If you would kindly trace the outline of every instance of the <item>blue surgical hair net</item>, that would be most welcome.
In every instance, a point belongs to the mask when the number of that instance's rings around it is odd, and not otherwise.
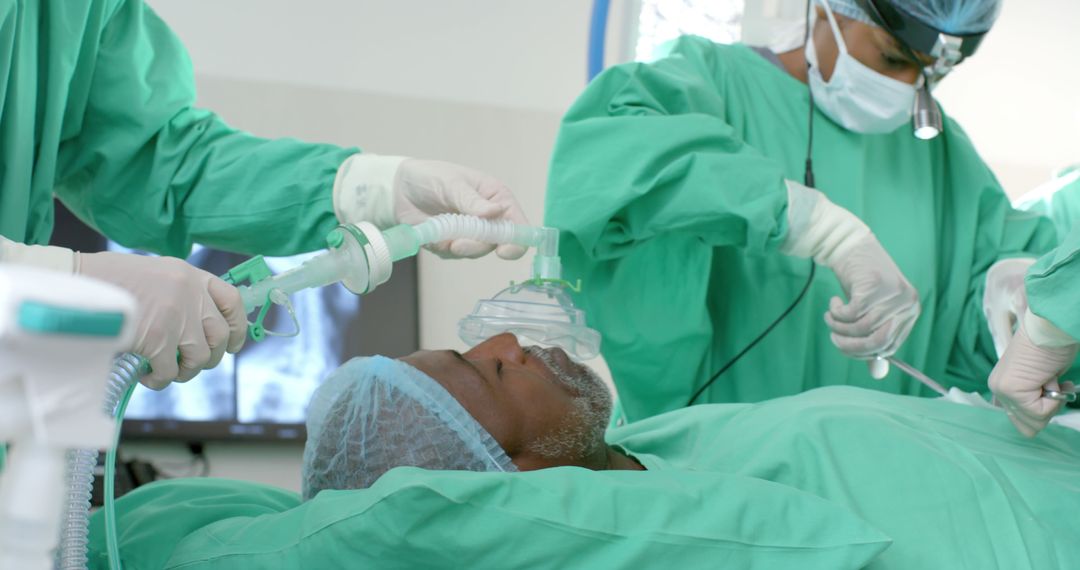
[[[887,2],[935,29],[951,34],[966,34],[987,32],[996,20],[1001,8],[1001,0],[878,0]],[[826,0],[835,12],[866,23],[873,24],[871,19],[855,0]]]
[[[400,466],[412,466],[435,470],[518,471],[496,440],[434,379],[404,362],[377,356],[352,359],[336,369],[313,394],[308,408],[307,427],[308,434],[303,457],[303,498],[310,499],[323,489],[357,489],[370,487],[383,473]]]

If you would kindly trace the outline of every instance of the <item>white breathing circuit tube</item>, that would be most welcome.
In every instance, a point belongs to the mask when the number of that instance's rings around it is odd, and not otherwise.
[[[57,566],[63,570],[85,569],[88,563],[87,552],[89,536],[89,513],[94,475],[94,469],[97,463],[98,451],[91,449],[70,450],[67,455],[67,480],[60,543],[57,554]],[[134,354],[126,353],[115,359],[108,381],[103,409],[107,415],[113,416],[121,400],[138,379],[142,360]],[[112,512],[107,512],[107,525],[114,522]],[[119,440],[119,425],[114,439]],[[107,467],[107,475],[114,474]],[[115,451],[115,441],[110,452]]]
[[[292,269],[239,289],[245,308],[249,312],[265,304],[274,292],[279,291],[287,296],[304,289],[321,287],[340,282],[353,293],[364,294],[389,280],[393,262],[416,255],[422,246],[454,239],[468,239],[493,244],[512,244],[537,248],[537,265],[551,266],[540,272],[546,277],[558,278],[558,261],[558,231],[552,228],[527,226],[504,220],[492,220],[457,214],[444,214],[434,216],[415,226],[403,224],[381,231],[369,223],[341,226],[327,237],[329,248]]]
[[[445,214],[432,217],[417,226],[398,226],[387,231],[386,236],[389,241],[407,228],[415,232],[419,246],[454,239],[468,239],[493,244],[512,244],[538,248],[538,254],[552,256],[557,255],[558,231],[550,228],[520,225],[504,220],[493,221],[475,217],[456,214]],[[409,245],[408,249],[401,247],[405,251],[411,251],[412,246],[406,242],[402,246]],[[396,249],[396,243],[390,243],[391,250]]]
[[[423,245],[454,239],[468,239],[495,244],[514,244],[539,249],[535,270],[547,277],[558,278],[558,231],[551,228],[525,226],[506,221],[495,221],[455,214],[435,216],[416,226],[399,225],[382,232],[369,223],[340,227],[328,236],[328,250],[309,259],[298,267],[239,288],[246,311],[250,312],[264,304],[279,292],[288,295],[301,290],[341,282],[354,293],[365,294],[389,279],[393,262],[415,255]],[[68,454],[68,482],[60,548],[57,556],[58,567],[65,569],[86,568],[89,528],[89,510],[94,468],[97,462],[97,450],[74,450]],[[103,409],[120,423],[127,400],[145,362],[136,355],[128,353],[116,358],[109,382]],[[115,442],[106,460],[106,527],[110,566],[119,569],[119,556],[112,503],[112,477],[115,471]]]

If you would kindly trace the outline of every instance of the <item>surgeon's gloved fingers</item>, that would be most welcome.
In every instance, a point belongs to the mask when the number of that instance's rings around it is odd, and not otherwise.
[[[504,244],[498,246],[496,249],[496,255],[505,260],[513,260],[521,258],[527,251],[526,247],[514,244]]]
[[[481,181],[477,188],[477,194],[469,197],[470,203],[462,205],[461,212],[489,219],[506,220],[519,225],[528,225],[528,220],[520,206],[507,186],[490,177]],[[495,249],[496,253],[500,258],[509,260],[521,258],[526,252],[526,247],[514,244],[500,244]],[[464,257],[479,257],[473,253]],[[488,249],[483,255],[491,251]]]
[[[458,213],[490,219],[500,218],[507,211],[507,206],[492,202],[476,193],[466,192],[453,194],[454,206]]]
[[[883,315],[884,311],[876,307],[867,311],[859,318],[854,321],[845,321],[837,318],[831,310],[825,313],[825,322],[832,331],[845,336],[866,336],[872,331],[880,327],[887,318]]]
[[[449,252],[451,241],[443,241],[440,242],[424,245],[423,248],[443,259],[449,259],[453,257]]]
[[[1059,412],[1064,402],[1043,396],[1043,386],[1035,390],[1020,389],[1008,384],[1004,387],[998,386],[997,396],[1012,421],[1022,433],[1028,437],[1032,437],[1047,425],[1052,417]],[[1058,385],[1056,381],[1046,383],[1045,388],[1057,389]]]
[[[1007,404],[1006,409],[1010,419],[1020,432],[1027,437],[1033,437],[1046,427],[1051,417],[1056,414],[1060,407],[1061,402],[1051,400],[1052,403],[1048,404],[1047,409],[1036,412],[1023,406],[1012,404],[1010,408]]]
[[[907,339],[911,332],[917,319],[918,314],[909,314],[896,317],[893,322],[894,328],[891,334],[891,340],[882,351],[879,355],[890,356],[896,353]]]
[[[183,342],[179,348],[180,353],[179,364],[179,369],[175,381],[178,382],[186,382],[192,379],[201,371],[210,367],[209,363],[211,356],[211,351],[205,339],[194,336]]]
[[[833,333],[829,336],[836,347],[845,354],[853,358],[866,359],[882,356],[890,356],[891,352],[886,354],[885,349],[888,345],[889,336],[892,332],[889,327],[883,327],[868,336],[862,337],[850,337]]]
[[[839,296],[835,296],[830,300],[828,313],[835,321],[843,323],[855,323],[869,311],[870,307],[860,299],[856,298],[846,303]]]
[[[219,364],[226,351],[229,340],[230,332],[229,326],[223,315],[210,315],[204,316],[202,322],[203,332],[209,351],[209,356],[205,368],[214,368]]]
[[[493,177],[488,176],[477,186],[477,193],[484,198],[500,206],[503,210],[497,217],[505,219],[517,224],[528,225],[528,220],[509,187]]]
[[[1039,430],[1036,426],[1030,425],[1026,419],[1013,412],[1007,411],[1007,416],[1019,432],[1026,437],[1031,438],[1037,434]]]
[[[462,258],[475,259],[486,255],[495,249],[495,245],[481,242],[469,239],[457,239],[450,242],[448,251],[451,257],[458,258]]]
[[[878,347],[871,342],[865,337],[848,337],[833,333],[829,335],[832,342],[843,354],[849,357],[859,359],[867,359],[875,357],[879,351]]]
[[[175,343],[167,343],[171,348],[161,350],[151,356],[147,356],[151,368],[150,372],[140,378],[140,382],[149,388],[155,390],[161,390],[167,387],[177,376],[179,372],[179,368],[177,360]]]
[[[1017,323],[1015,316],[1004,312],[994,312],[986,314],[988,327],[995,345],[995,350],[998,354],[998,358],[1003,354],[1014,334],[1014,330]]]
[[[242,300],[238,289],[217,277],[213,277],[208,282],[207,291],[225,322],[227,326],[227,341],[226,350],[230,353],[236,353],[241,349],[245,341],[248,325],[247,319]],[[216,365],[220,358],[218,358],[211,367]]]

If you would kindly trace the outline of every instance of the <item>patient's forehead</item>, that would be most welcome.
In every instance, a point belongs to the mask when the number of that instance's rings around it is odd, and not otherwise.
[[[435,351],[420,351],[399,359],[431,377],[452,395],[472,417],[506,448],[507,435],[511,432],[509,422],[516,415],[509,402],[499,396],[492,385],[477,368],[459,353],[451,350],[437,350]]]
[[[479,371],[458,352],[451,350],[424,350],[415,352],[399,359],[425,373],[457,397],[458,395],[453,388],[480,384],[483,378]]]

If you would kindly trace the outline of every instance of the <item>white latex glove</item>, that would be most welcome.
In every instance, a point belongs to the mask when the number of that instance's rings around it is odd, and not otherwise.
[[[344,223],[370,222],[384,229],[396,223],[417,224],[434,215],[446,213],[459,213],[491,219],[505,219],[520,224],[529,224],[527,219],[509,188],[493,177],[477,170],[446,162],[366,154],[357,154],[346,160],[339,169],[334,189],[334,205],[338,220]],[[516,259],[525,254],[525,248],[513,244],[495,245],[460,239],[426,246],[441,257],[458,258],[477,258],[495,250],[498,256],[505,259]]]
[[[1024,279],[1026,272],[1036,260],[1032,258],[1014,258],[996,262],[987,272],[983,300],[983,309],[993,340],[997,357],[1001,358],[1027,309],[1027,300]]]
[[[28,245],[12,241],[0,235],[0,263],[7,263],[30,266],[69,274],[73,273],[75,252],[69,249],[53,246]]]
[[[787,180],[789,201],[788,208],[789,233],[781,251],[785,254],[802,257],[813,257],[815,261],[830,268],[837,276],[848,299],[847,304],[839,297],[832,298],[825,320],[832,332],[831,341],[844,353],[854,358],[868,359],[893,355],[906,339],[921,311],[917,292],[904,276],[867,226],[852,213],[832,203],[821,192]],[[870,360],[872,371],[876,363]]]
[[[1018,430],[1027,437],[1034,437],[1060,409],[1064,402],[1043,396],[1043,388],[1060,389],[1058,378],[1072,365],[1077,353],[1077,342],[1048,321],[1028,311],[1024,314],[1019,328],[989,377],[989,386]]]
[[[118,285],[134,294],[138,302],[138,323],[133,351],[149,360],[152,371],[140,380],[147,386],[160,391],[172,381],[187,382],[201,370],[216,367],[226,351],[234,353],[242,347],[247,329],[246,315],[237,289],[211,274],[176,258],[143,256],[108,252],[89,254],[76,254],[76,272]]]

